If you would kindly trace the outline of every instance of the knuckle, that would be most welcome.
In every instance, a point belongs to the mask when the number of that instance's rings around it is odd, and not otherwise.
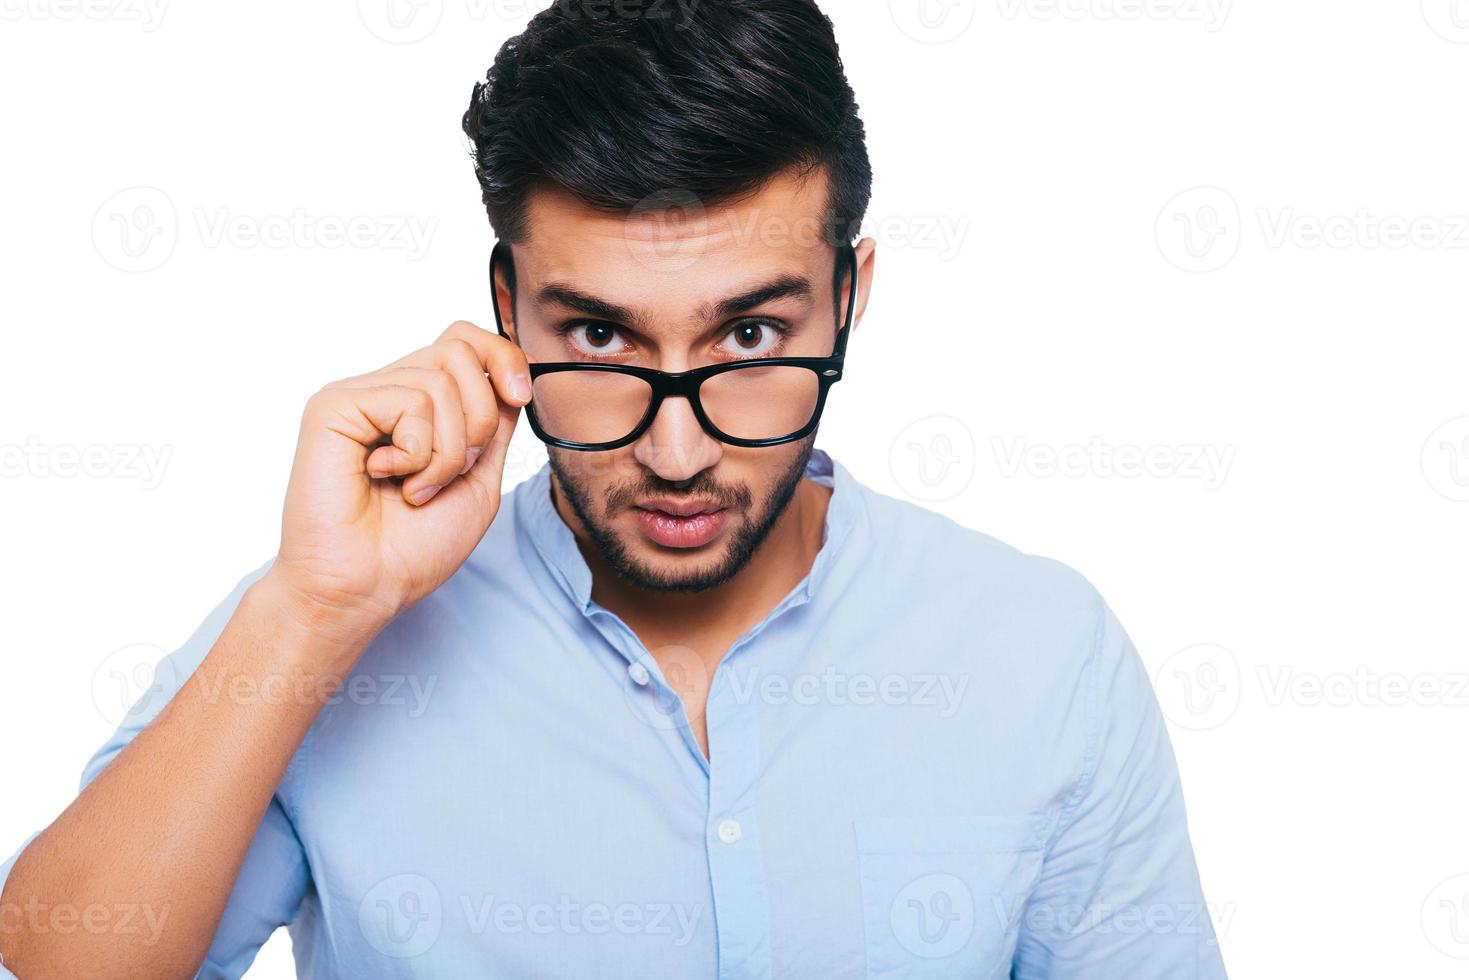
[[[450,474],[457,474],[461,472],[467,460],[467,450],[463,447],[450,450],[442,451],[440,462],[444,471]]]
[[[526,370],[529,364],[528,359],[523,349],[505,340],[504,345],[505,352],[503,356],[511,368],[518,370]]]
[[[448,359],[452,360],[478,362],[478,355],[474,346],[461,337],[451,337],[442,342],[441,348]]]
[[[459,319],[450,324],[441,336],[444,338],[462,337],[471,332],[483,332],[474,324],[463,319]]]
[[[433,411],[433,400],[429,392],[421,388],[404,386],[399,386],[407,408],[414,415],[428,419],[432,419]]]
[[[499,416],[497,412],[484,412],[477,411],[466,414],[468,438],[473,445],[481,445],[489,441],[497,430],[499,422]]]
[[[303,410],[303,416],[310,417],[332,411],[342,403],[346,389],[343,382],[337,381],[323,386],[313,393],[307,400]]]
[[[415,380],[418,388],[428,397],[442,399],[448,396],[453,389],[452,377],[448,372],[440,368],[424,368]]]

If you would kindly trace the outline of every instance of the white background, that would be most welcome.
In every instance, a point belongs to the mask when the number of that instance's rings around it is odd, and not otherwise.
[[[1234,977],[1461,977],[1469,963],[1469,846],[1463,747],[1469,730],[1469,391],[1468,194],[1469,1],[929,0],[926,20],[909,0],[828,1],[869,133],[877,181],[868,227],[882,241],[873,299],[820,440],[863,481],[1080,568],[1110,598],[1154,673],[1182,769],[1200,870]],[[180,642],[240,577],[272,554],[300,405],[323,382],[373,368],[430,341],[454,318],[489,321],[484,268],[491,240],[458,127],[473,83],[537,5],[517,0],[420,0],[393,26],[383,0],[233,4],[128,0],[0,0],[0,464],[5,654],[0,692],[0,849],[9,852],[72,799],[80,769],[132,699],[118,683]],[[268,945],[251,976],[291,976],[283,933]],[[541,453],[522,425],[510,482],[538,467]],[[330,236],[345,221],[359,238],[344,245]]]

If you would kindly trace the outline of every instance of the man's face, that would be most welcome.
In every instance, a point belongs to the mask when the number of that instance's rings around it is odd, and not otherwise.
[[[834,351],[839,313],[833,287],[836,253],[820,232],[828,188],[820,172],[803,181],[795,174],[778,176],[740,203],[658,207],[630,215],[596,211],[560,191],[542,190],[531,196],[528,240],[515,245],[516,301],[506,323],[532,363],[581,362],[639,366],[673,372],[758,357],[827,357]],[[743,567],[781,516],[800,482],[815,436],[771,448],[727,446],[703,430],[686,398],[669,397],[648,429],[633,445],[605,452],[549,451],[561,512],[617,573],[639,587],[654,590],[698,591],[726,582]],[[552,395],[538,387],[537,400],[546,415]],[[511,311],[509,295],[500,289],[501,310]]]

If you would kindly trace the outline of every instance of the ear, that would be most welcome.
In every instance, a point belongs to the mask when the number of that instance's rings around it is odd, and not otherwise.
[[[858,285],[855,311],[851,328],[854,333],[862,320],[868,303],[875,267],[875,255],[877,243],[875,238],[867,237],[862,239],[854,248],[857,266]]]
[[[511,246],[505,243],[497,243],[491,260],[492,278],[492,300],[495,305],[496,321],[512,342],[518,343],[515,325],[515,308],[512,284],[514,280],[514,267]]]

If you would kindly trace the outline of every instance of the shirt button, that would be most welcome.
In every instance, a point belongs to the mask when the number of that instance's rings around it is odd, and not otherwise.
[[[739,822],[731,819],[727,819],[718,823],[717,834],[720,840],[726,844],[735,844],[742,838],[742,829]]]
[[[628,668],[628,673],[631,679],[639,686],[645,686],[649,683],[650,675],[646,667],[640,663],[633,663]]]

